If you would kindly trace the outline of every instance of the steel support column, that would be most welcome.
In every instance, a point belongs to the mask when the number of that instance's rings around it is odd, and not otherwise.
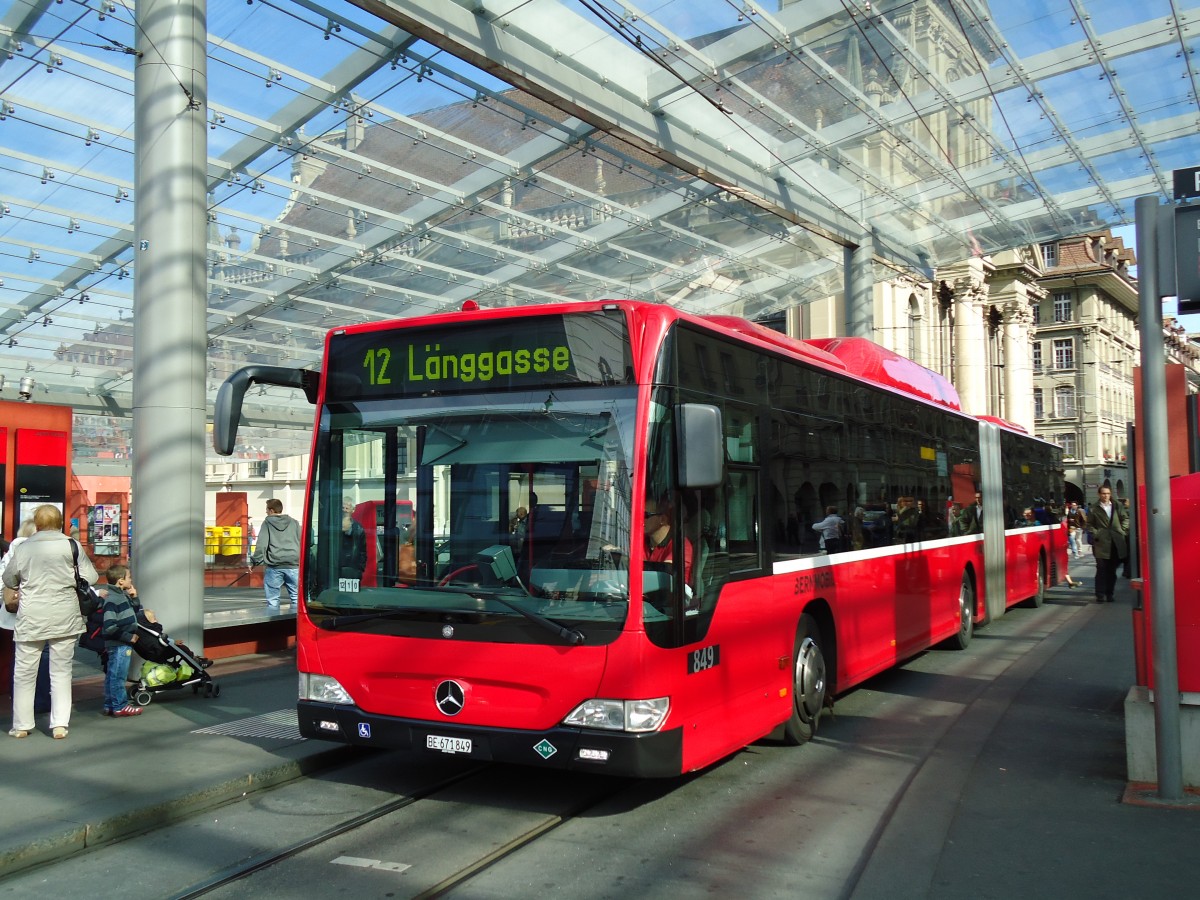
[[[1157,196],[1146,196],[1135,200],[1137,257],[1145,262],[1139,269],[1139,326],[1142,384],[1142,414],[1147,540],[1153,643],[1154,709],[1156,740],[1156,761],[1159,795],[1164,800],[1180,800],[1183,795],[1182,761],[1173,550],[1173,533],[1171,517],[1170,465],[1162,304],[1158,268],[1160,232]]]
[[[135,87],[135,218],[133,436],[134,568],[144,597],[172,634],[198,651],[202,647],[206,335],[206,170],[207,40],[205,0],[138,0]]]

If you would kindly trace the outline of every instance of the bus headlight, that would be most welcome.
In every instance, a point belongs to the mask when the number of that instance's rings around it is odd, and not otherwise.
[[[665,719],[669,710],[669,698],[630,700],[593,699],[580,704],[564,720],[564,724],[579,727],[631,732],[652,732],[657,730]]]
[[[299,672],[299,698],[302,700],[349,705],[355,702],[335,678],[323,675]]]

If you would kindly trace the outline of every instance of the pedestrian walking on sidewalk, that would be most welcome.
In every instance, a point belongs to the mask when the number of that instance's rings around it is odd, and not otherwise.
[[[274,610],[279,609],[279,594],[281,586],[286,586],[291,604],[296,604],[298,600],[300,548],[300,527],[298,521],[283,513],[283,503],[275,498],[266,502],[267,516],[259,532],[258,541],[251,559],[251,565],[265,565],[264,584],[267,608]]]
[[[1128,514],[1122,505],[1113,501],[1110,487],[1100,487],[1098,501],[1093,506],[1088,516],[1088,531],[1092,538],[1093,554],[1096,564],[1095,588],[1096,602],[1112,602],[1118,569],[1128,553]]]
[[[1067,505],[1066,516],[1068,527],[1068,555],[1078,559],[1082,554],[1081,546],[1084,539],[1084,534],[1086,527],[1086,517],[1076,502],[1072,501]]]
[[[72,673],[75,643],[86,627],[79,609],[72,549],[75,544],[63,531],[63,515],[56,506],[45,504],[35,508],[33,515],[36,532],[18,547],[3,573],[5,609],[16,614],[14,634],[16,656],[13,695],[13,719],[10,737],[27,738],[34,728],[34,694],[37,671],[44,645],[50,648],[51,730],[54,739],[67,738],[72,703]],[[95,584],[98,576],[88,556],[78,551],[78,572],[90,584]]]

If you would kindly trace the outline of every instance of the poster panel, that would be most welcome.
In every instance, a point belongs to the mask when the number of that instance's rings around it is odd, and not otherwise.
[[[99,504],[92,508],[92,524],[91,531],[92,535],[93,551],[96,556],[120,556],[121,534],[120,530],[121,518],[121,508],[119,504]]]

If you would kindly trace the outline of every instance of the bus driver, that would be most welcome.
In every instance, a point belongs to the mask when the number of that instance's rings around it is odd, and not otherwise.
[[[672,524],[672,506],[667,498],[647,500],[644,523],[645,537],[645,560],[649,562],[674,563],[674,544]],[[683,541],[685,578],[687,585],[692,583],[694,554],[692,542],[685,537]]]

